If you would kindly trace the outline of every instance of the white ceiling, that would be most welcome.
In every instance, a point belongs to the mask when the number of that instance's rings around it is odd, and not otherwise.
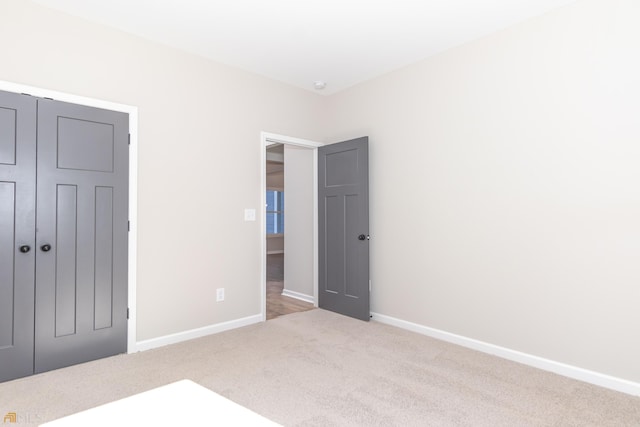
[[[327,87],[320,93],[331,94],[361,82],[428,57],[442,51],[570,3],[576,0],[33,0],[37,3],[153,40],[312,91],[315,80],[326,81]]]

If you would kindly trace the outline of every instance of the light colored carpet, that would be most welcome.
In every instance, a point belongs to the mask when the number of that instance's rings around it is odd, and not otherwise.
[[[288,426],[640,426],[640,398],[604,389],[374,322],[363,322],[318,309],[280,317],[272,321],[141,353],[113,357],[0,384],[0,416],[15,411],[20,420],[37,424],[182,379],[190,379],[268,418]],[[156,409],[160,411],[180,411],[172,407]],[[121,426],[127,425],[124,413]]]

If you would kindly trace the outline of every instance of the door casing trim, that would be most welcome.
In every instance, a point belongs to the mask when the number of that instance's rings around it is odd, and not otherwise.
[[[138,351],[136,337],[136,305],[137,251],[137,194],[138,182],[137,178],[138,172],[138,107],[129,105],[116,103],[47,89],[34,86],[21,84],[0,80],[0,90],[43,98],[47,98],[70,103],[125,113],[129,114],[129,131],[130,137],[129,160],[129,213],[130,229],[128,239],[128,297],[129,317],[127,325],[127,353],[132,353]]]
[[[262,321],[266,321],[266,257],[267,253],[266,246],[266,211],[264,208],[266,204],[266,150],[268,146],[276,143],[307,148],[313,150],[313,184],[314,188],[313,203],[313,290],[313,303],[316,308],[318,305],[318,218],[317,207],[318,185],[317,181],[318,173],[317,168],[318,148],[325,145],[319,142],[266,132],[261,132],[260,141],[261,152],[260,159],[260,177],[261,181],[260,188],[261,199],[259,212],[260,224],[260,242],[261,266],[260,281],[261,303],[261,317]]]

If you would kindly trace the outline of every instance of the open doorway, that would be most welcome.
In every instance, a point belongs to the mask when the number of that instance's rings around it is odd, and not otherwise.
[[[264,172],[262,181],[264,208],[262,217],[263,261],[262,278],[264,319],[269,320],[282,315],[308,310],[317,306],[317,273],[316,174],[317,148],[321,144],[267,134],[263,134],[263,158]]]
[[[313,184],[311,164],[307,160],[313,158],[306,148],[288,147],[284,144],[274,144],[266,147],[266,187],[265,191],[266,245],[266,321],[277,317],[314,308],[313,301],[313,250],[310,237],[313,232],[313,204],[308,193]],[[307,153],[298,153],[303,149]],[[288,166],[285,173],[285,162]]]

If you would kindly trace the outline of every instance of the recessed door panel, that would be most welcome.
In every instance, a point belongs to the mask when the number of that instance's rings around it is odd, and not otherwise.
[[[14,316],[15,311],[14,302],[15,290],[14,273],[15,239],[15,183],[11,182],[0,182],[0,348],[9,348],[13,346]]]
[[[324,199],[325,206],[324,225],[325,234],[327,241],[335,242],[330,251],[328,247],[324,252],[326,262],[325,263],[324,270],[326,279],[321,282],[322,287],[325,292],[336,294],[340,293],[345,287],[345,277],[344,273],[345,269],[344,233],[343,203],[343,198],[339,196],[329,196]]]
[[[338,187],[348,185],[353,185],[358,183],[358,151],[354,149],[353,149],[331,153],[327,153],[325,156],[324,174],[326,187]]]
[[[345,234],[345,284],[344,293],[346,297],[357,298],[362,297],[363,290],[360,285],[359,280],[361,272],[361,252],[360,248],[364,246],[362,241],[355,238],[349,238]],[[358,194],[347,194],[344,198],[344,214],[345,230],[357,230],[361,227],[360,202]],[[369,289],[366,289],[367,294]]]
[[[113,312],[113,294],[114,290],[113,259],[114,228],[113,223],[113,188],[109,187],[97,187],[95,194],[95,236],[96,238],[94,258],[95,271],[94,294],[94,303],[95,307],[94,318],[94,329],[108,328],[112,326]]]
[[[113,124],[73,118],[57,116],[57,167],[63,169],[71,169],[93,171],[113,172],[114,144],[114,128]]]
[[[16,127],[17,123],[17,110],[12,108],[0,107],[0,164],[14,165],[16,161],[16,155],[17,131]]]
[[[77,247],[77,187],[73,185],[57,185],[56,190],[56,218],[55,233],[57,240],[51,256],[55,256],[55,337],[76,334],[76,321],[77,311],[76,307],[77,287],[77,262],[78,258]]]

